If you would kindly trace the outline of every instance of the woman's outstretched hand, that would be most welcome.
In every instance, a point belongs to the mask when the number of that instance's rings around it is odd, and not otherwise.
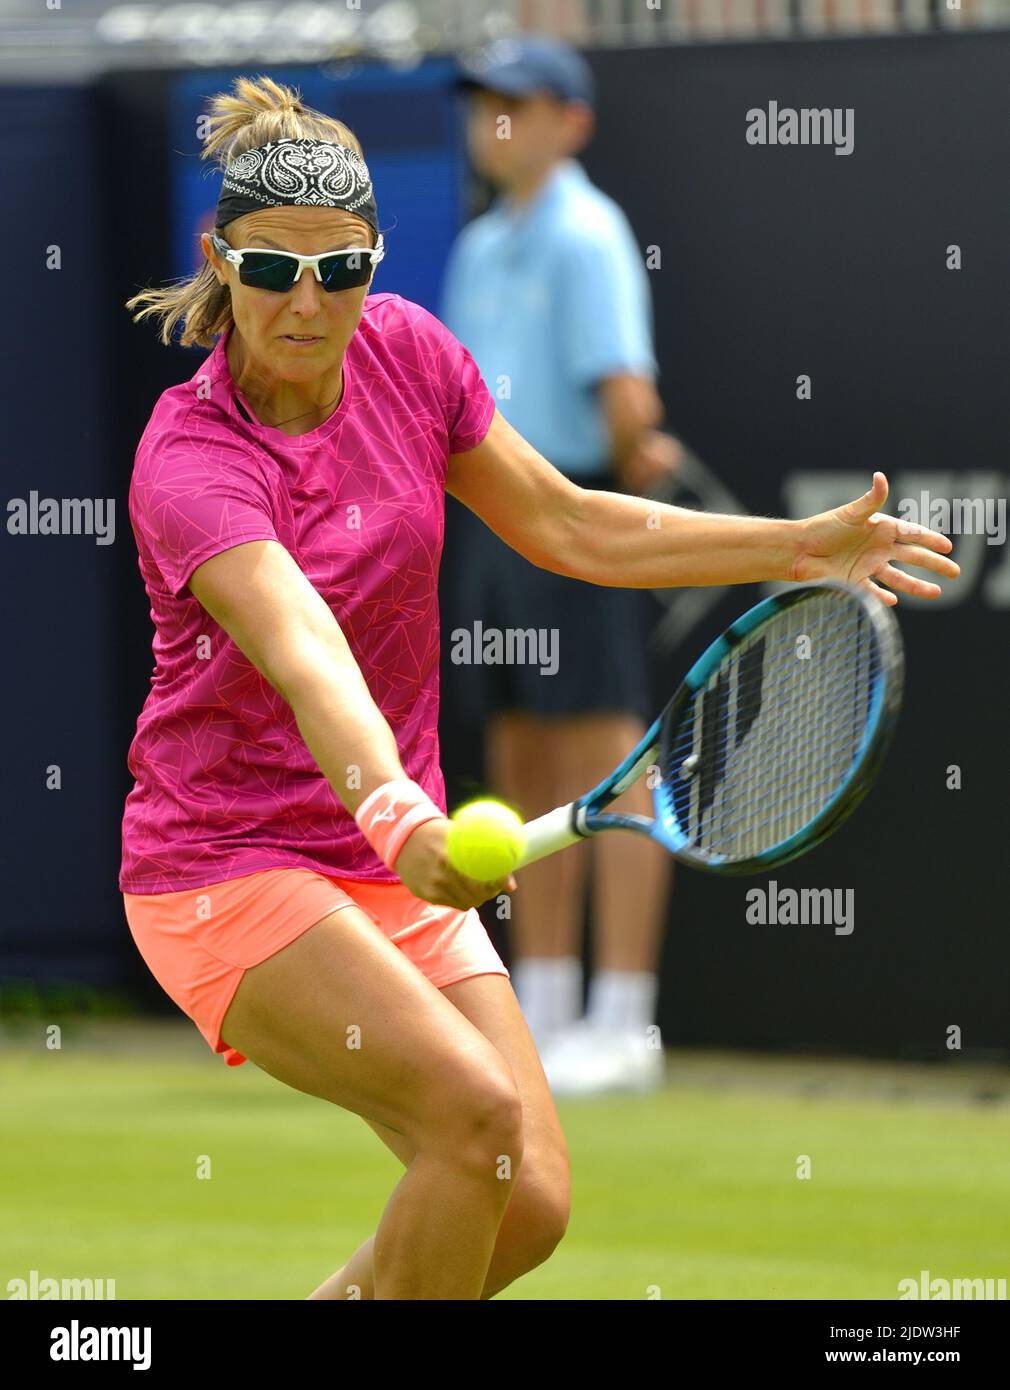
[[[897,564],[911,565],[953,580],[960,574],[959,566],[947,556],[953,547],[949,538],[919,525],[881,514],[879,510],[887,500],[888,484],[884,473],[874,472],[872,488],[859,499],[801,522],[799,552],[791,578],[798,582],[829,578],[843,579],[876,593],[889,607],[897,603],[897,591],[918,597],[935,598],[941,593],[940,585],[906,574]]]

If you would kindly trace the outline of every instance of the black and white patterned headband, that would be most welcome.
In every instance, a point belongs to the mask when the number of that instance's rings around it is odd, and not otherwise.
[[[346,146],[308,138],[281,140],[250,149],[235,158],[226,168],[216,216],[216,225],[222,227],[246,213],[270,206],[299,205],[340,208],[360,216],[378,233],[377,212],[369,171],[361,156]]]

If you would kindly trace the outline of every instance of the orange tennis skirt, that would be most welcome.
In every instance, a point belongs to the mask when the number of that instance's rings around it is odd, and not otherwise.
[[[195,1024],[213,1050],[224,1055],[226,1065],[237,1066],[248,1060],[221,1038],[220,1026],[245,970],[266,960],[332,912],[351,905],[359,907],[438,989],[482,973],[509,974],[489,938],[476,909],[461,910],[420,900],[401,883],[371,883],[331,877],[307,868],[283,866],[193,889],[149,895],[123,893],[126,917],[137,948],[160,986]]]

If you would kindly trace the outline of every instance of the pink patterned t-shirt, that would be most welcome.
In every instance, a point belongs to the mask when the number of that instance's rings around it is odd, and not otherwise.
[[[397,881],[374,853],[305,747],[290,708],[186,587],[197,565],[242,542],[271,539],[282,544],[328,603],[396,740],[404,770],[445,810],[438,742],[439,658],[438,572],[444,535],[444,489],[449,455],[477,447],[490,427],[495,405],[468,351],[431,313],[396,294],[370,295],[344,357],[344,394],[335,412],[317,429],[296,437],[260,424],[229,374],[225,333],[191,379],[162,393],[139,444],[129,494],[129,509],[153,620],[155,669],[127,761],[136,783],[125,802],[120,890],[147,895],[196,887],[270,868],[292,864],[355,880]]]

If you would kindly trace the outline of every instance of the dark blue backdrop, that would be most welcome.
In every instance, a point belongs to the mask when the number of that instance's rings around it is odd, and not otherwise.
[[[127,516],[116,499],[116,544],[100,545],[89,535],[14,535],[0,528],[0,591],[3,597],[4,667],[2,710],[6,733],[0,806],[0,973],[103,980],[123,956],[120,899],[108,872],[119,854],[118,729],[109,700],[117,678],[113,594],[120,553],[133,544]],[[110,450],[106,306],[103,301],[103,196],[95,139],[95,93],[81,89],[0,87],[0,115],[5,133],[3,258],[7,348],[4,361],[4,519],[13,498],[116,498],[120,484]],[[62,788],[47,790],[47,777],[58,777]]]
[[[674,427],[719,471],[750,510],[780,513],[887,466],[898,494],[924,475],[947,478],[948,492],[1006,491],[1005,309],[1010,288],[1005,104],[1008,34],[813,43],[721,45],[592,54],[606,116],[585,161],[591,175],[627,209],[641,246],[661,245],[664,269],[652,274],[662,386]],[[134,327],[121,305],[140,284],[184,273],[201,194],[195,112],[228,75],[143,73],[112,75],[94,91],[0,89],[8,136],[6,237],[8,360],[5,374],[6,496],[116,497],[117,544],[99,548],[90,536],[0,537],[6,653],[4,794],[0,801],[0,976],[129,981],[149,999],[162,999],[129,941],[116,884],[126,753],[151,673],[151,628],[125,507],[134,449],[160,391],[193,373],[193,352],[160,346],[149,326]],[[744,922],[743,885],[680,873],[667,939],[659,1018],[668,1042],[826,1047],[943,1057],[947,1026],[963,1028],[966,1054],[1009,1050],[1006,824],[1008,595],[1006,548],[975,554],[965,582],[936,610],[904,606],[909,695],[886,773],[854,819],[829,843],[777,877],[795,885],[855,887],[858,921],[852,938],[811,927],[756,928]],[[376,179],[382,224],[396,223],[380,282],[434,309],[444,256],[465,202],[460,129],[447,90],[449,66],[433,64],[408,79],[376,69],[336,82],[304,68],[293,74],[308,99],[348,120],[361,137]],[[753,149],[743,139],[746,110],[775,98],[782,104],[856,107],[856,153],[843,159],[817,148]],[[442,718],[443,761],[452,790],[480,774],[478,731],[463,728],[448,704]],[[690,634],[691,652],[754,595],[736,590]],[[687,650],[656,667],[657,698],[681,671]],[[813,375],[814,399],[798,404],[794,377]],[[962,245],[964,271],[945,270],[944,247]],[[945,789],[947,764],[962,766],[963,791]],[[45,269],[46,247],[61,246],[62,270]],[[45,790],[46,768],[61,768],[62,791]]]

